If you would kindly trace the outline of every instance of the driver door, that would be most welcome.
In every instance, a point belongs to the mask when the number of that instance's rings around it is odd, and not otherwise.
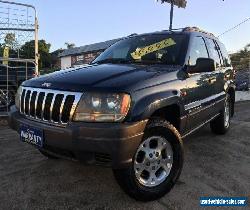
[[[186,80],[186,95],[184,98],[185,110],[187,117],[187,123],[186,128],[187,132],[196,128],[200,126],[207,121],[210,117],[209,108],[211,99],[214,93],[213,88],[213,82],[214,84],[213,76],[213,72],[204,72],[200,68],[200,72],[190,73],[188,78]],[[209,58],[208,51],[203,37],[197,36],[192,39],[190,43],[188,65],[195,66],[198,58]]]

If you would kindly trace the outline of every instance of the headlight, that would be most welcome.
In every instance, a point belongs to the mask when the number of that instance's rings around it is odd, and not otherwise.
[[[22,92],[22,87],[20,86],[17,91],[15,98],[15,104],[17,109],[19,110],[20,108],[20,100]]]
[[[121,122],[126,116],[129,110],[131,100],[129,95],[127,94],[104,94],[92,93],[90,94],[84,94],[80,101],[76,110],[76,112],[74,118],[75,121],[92,122]]]

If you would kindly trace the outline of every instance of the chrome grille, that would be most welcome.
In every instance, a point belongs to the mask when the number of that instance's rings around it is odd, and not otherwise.
[[[59,91],[47,89],[32,88],[26,87],[22,87],[22,93],[20,97],[20,112],[30,118],[41,121],[51,123],[64,125],[71,121],[77,105],[81,97],[82,93],[76,92],[71,92]]]

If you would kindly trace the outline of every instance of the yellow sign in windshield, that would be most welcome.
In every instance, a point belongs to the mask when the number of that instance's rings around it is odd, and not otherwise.
[[[132,58],[136,60],[142,59],[140,58],[142,57],[153,52],[175,45],[176,43],[172,38],[168,38],[168,39],[163,40],[159,42],[142,48],[137,48],[135,52],[131,53]]]

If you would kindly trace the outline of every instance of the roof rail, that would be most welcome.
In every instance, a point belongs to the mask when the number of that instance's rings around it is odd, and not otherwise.
[[[215,37],[213,33],[207,32],[197,27],[187,27],[183,29],[183,32],[198,32],[206,34],[210,36],[211,36]]]
[[[175,29],[168,30],[170,29],[163,30],[164,33],[166,30],[166,32],[169,31],[169,32],[174,31],[181,31],[185,28],[179,28]]]
[[[128,36],[129,37],[133,37],[139,35],[137,33],[133,33]]]

